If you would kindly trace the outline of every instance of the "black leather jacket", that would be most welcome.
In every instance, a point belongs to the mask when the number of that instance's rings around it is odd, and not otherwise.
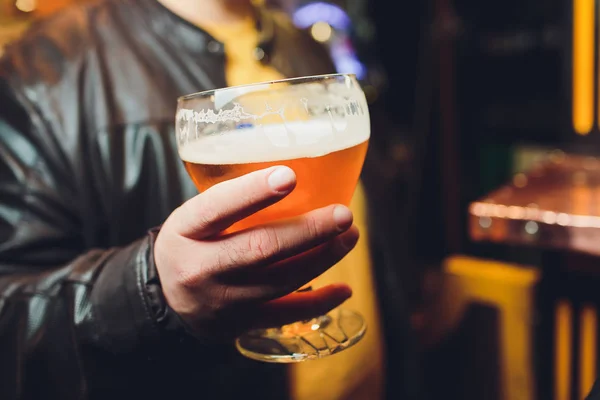
[[[206,33],[180,19],[153,0],[108,0],[67,10],[34,26],[0,61],[0,399],[155,399],[174,398],[220,399],[239,398],[285,398],[285,368],[253,362],[239,356],[233,348],[199,343],[188,336],[164,302],[151,251],[157,228],[173,209],[197,192],[177,156],[173,123],[177,96],[225,85],[223,47]],[[289,77],[333,72],[333,68],[323,49],[277,14],[261,12],[259,19],[264,60]]]

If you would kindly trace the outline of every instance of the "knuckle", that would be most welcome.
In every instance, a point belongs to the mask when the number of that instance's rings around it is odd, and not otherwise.
[[[214,298],[213,307],[221,308],[225,308],[229,304],[235,303],[235,296],[234,292],[230,286],[224,285],[219,287],[215,294]]]
[[[190,269],[183,266],[179,267],[175,267],[174,271],[176,279],[175,279],[178,286],[188,289],[193,289],[198,285],[199,279],[198,275],[190,270]]]
[[[179,206],[173,213],[177,215],[177,219],[180,226],[194,229],[195,230],[203,230],[211,227],[222,215],[222,211],[215,207],[207,204],[207,202],[203,201],[199,203],[188,201]]]
[[[227,308],[233,296],[229,287],[227,286],[218,286],[213,288],[207,296],[205,296],[204,305],[208,312],[213,315],[217,315],[223,310]]]
[[[236,266],[240,264],[242,260],[242,252],[238,248],[228,241],[222,241],[220,244],[220,250],[216,262],[215,269],[218,271],[223,271],[232,266]]]
[[[218,292],[214,301],[214,305],[220,310],[234,309],[248,303],[255,296],[252,292],[246,289],[242,289],[238,287],[228,285],[224,285],[219,287]]]
[[[185,289],[196,291],[201,286],[205,285],[211,278],[213,268],[205,261],[200,261],[199,264],[194,263],[193,265],[186,263],[177,265],[173,268],[176,284]],[[214,264],[212,261],[210,264]]]
[[[307,216],[304,220],[304,230],[308,238],[315,238],[319,237],[322,233],[322,229],[321,224],[320,224],[315,216]]]
[[[255,230],[249,235],[248,244],[248,250],[254,260],[263,260],[270,259],[281,251],[281,244],[274,228],[270,227],[264,227]]]
[[[204,204],[201,210],[197,215],[198,224],[200,228],[207,228],[222,218],[222,211],[217,207],[209,205]]]

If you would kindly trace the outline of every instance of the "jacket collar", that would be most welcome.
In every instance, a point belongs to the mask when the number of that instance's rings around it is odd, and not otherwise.
[[[260,61],[269,64],[282,73],[285,77],[291,77],[324,74],[336,71],[325,48],[310,39],[306,32],[302,33],[292,28],[289,21],[284,21],[279,14],[260,6],[255,6],[259,41],[258,45],[264,54]],[[130,5],[132,18],[139,15],[143,18],[150,30],[162,40],[168,41],[175,51],[180,51],[202,60],[206,63],[210,60],[224,60],[224,47],[207,32],[180,17],[169,10],[156,0],[114,0],[121,8],[125,4]]]
[[[208,44],[211,42],[219,43],[212,36],[202,29],[177,15],[156,0],[132,0],[132,5],[140,10],[144,18],[156,32],[166,39],[171,41],[175,44],[184,48],[188,51],[201,54],[206,52],[223,52],[223,47],[216,51],[213,46],[210,50]],[[256,18],[259,37],[259,45],[266,52],[273,47],[275,32],[273,17],[261,5],[255,5]]]

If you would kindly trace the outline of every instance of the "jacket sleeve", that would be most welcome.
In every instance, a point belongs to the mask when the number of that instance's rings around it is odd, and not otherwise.
[[[23,390],[36,390],[38,379],[64,381],[65,376],[75,377],[74,381],[62,386],[77,391],[86,391],[85,374],[93,368],[92,354],[100,354],[104,357],[125,354],[129,357],[155,358],[170,350],[169,345],[179,346],[190,338],[164,300],[153,261],[153,245],[157,230],[124,247],[107,249],[85,249],[82,230],[77,211],[77,195],[57,149],[43,130],[44,122],[37,114],[34,106],[19,100],[0,80],[0,399],[20,398]],[[63,393],[64,398],[79,398]]]

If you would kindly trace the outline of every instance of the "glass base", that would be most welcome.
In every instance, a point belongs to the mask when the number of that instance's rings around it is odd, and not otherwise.
[[[361,340],[366,332],[366,324],[363,318],[357,313],[343,309],[336,309],[329,314],[311,320],[294,323],[283,327],[251,331],[239,337],[236,341],[236,348],[245,356],[255,360],[274,363],[292,363],[318,359],[338,353],[352,346]]]

